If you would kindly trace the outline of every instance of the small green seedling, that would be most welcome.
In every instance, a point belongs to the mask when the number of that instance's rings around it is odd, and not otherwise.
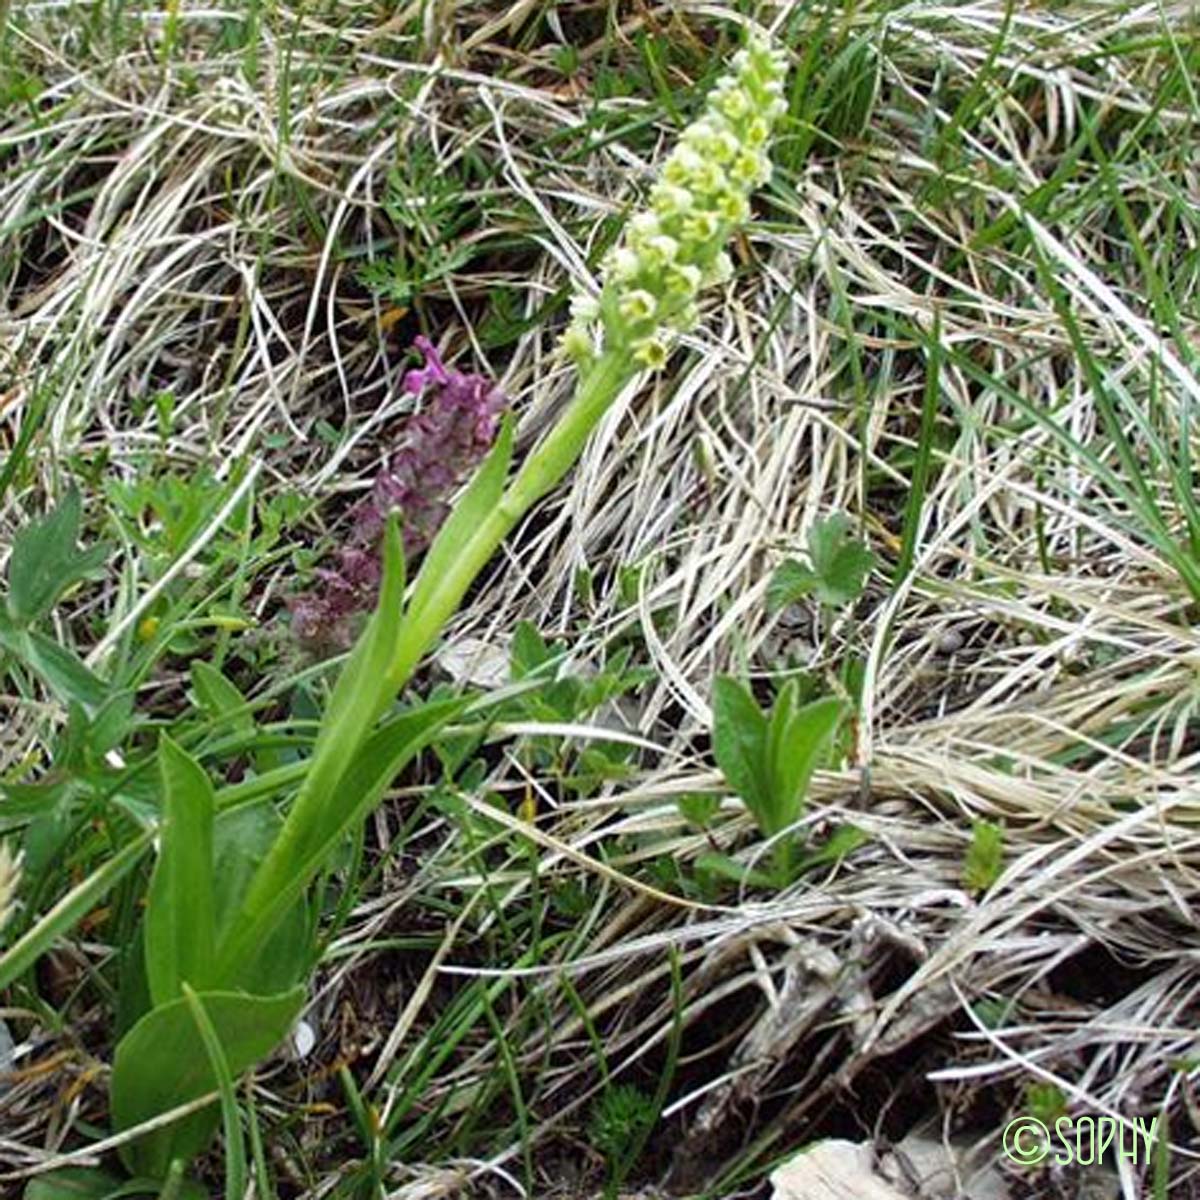
[[[781,688],[769,713],[763,712],[747,687],[735,679],[720,676],[715,684],[713,747],[716,760],[730,786],[745,803],[763,836],[774,842],[772,866],[768,872],[754,872],[717,854],[704,856],[702,865],[752,883],[777,887],[788,886],[800,870],[814,865],[811,860],[797,860],[797,841],[790,831],[804,814],[808,789],[815,769],[825,764],[847,707],[837,697],[826,697],[801,705],[799,684],[793,679]],[[848,848],[844,837],[839,844]]]
[[[633,1085],[617,1084],[607,1088],[593,1107],[588,1126],[588,1137],[592,1145],[605,1159],[608,1167],[609,1179],[606,1195],[614,1195],[624,1174],[628,1171],[632,1158],[656,1116],[655,1101]]]
[[[979,893],[987,891],[999,878],[1003,870],[1003,844],[1004,832],[1001,826],[992,822],[981,820],[973,823],[971,843],[964,858],[962,873],[963,886],[969,891]]]

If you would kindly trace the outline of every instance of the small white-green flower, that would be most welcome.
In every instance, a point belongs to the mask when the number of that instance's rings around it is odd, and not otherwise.
[[[739,121],[746,117],[752,106],[752,101],[743,90],[735,86],[724,90],[717,100],[717,104],[724,115],[733,121]]]
[[[568,327],[562,336],[561,345],[563,351],[571,358],[578,362],[585,362],[590,360],[594,357],[596,349],[596,340],[589,328],[589,324],[581,321],[574,321]]]
[[[693,203],[692,195],[688,188],[661,181],[651,189],[651,199],[656,212],[659,216],[668,218],[688,211]]]
[[[669,294],[691,298],[698,292],[703,282],[703,274],[699,267],[689,264],[683,264],[672,268],[666,273],[666,286]]]
[[[717,162],[723,164],[730,162],[737,154],[740,148],[740,144],[737,138],[726,128],[717,132],[712,139],[711,148],[711,156]]]
[[[12,855],[6,844],[0,843],[0,933],[15,909],[15,896],[20,876],[20,857]]]
[[[631,219],[628,226],[630,238],[635,244],[639,241],[644,242],[662,233],[659,219],[654,213],[644,212],[636,215]]]
[[[695,213],[686,218],[683,224],[683,228],[689,239],[698,244],[713,242],[720,235],[722,223],[719,213],[711,210],[703,210]]]
[[[644,265],[652,270],[660,270],[677,259],[680,249],[679,243],[676,239],[664,234],[660,234],[645,240],[639,249]]]
[[[652,209],[630,219],[623,244],[605,258],[603,286],[598,306],[572,307],[573,323],[564,338],[564,348],[583,365],[600,350],[628,352],[638,364],[657,370],[667,361],[673,333],[691,328],[698,319],[697,296],[703,286],[728,280],[733,268],[724,248],[734,230],[750,220],[749,193],[771,177],[768,150],[774,125],[786,111],[785,91],[786,61],[782,53],[757,37],[733,57],[730,71],[709,94],[705,112],[685,130],[650,193]]]
[[[765,145],[770,138],[770,125],[764,117],[756,117],[748,123],[746,130],[746,145],[757,148]]]
[[[577,293],[570,302],[570,312],[575,321],[588,322],[596,320],[600,314],[600,306],[598,300],[592,296],[581,293]]]
[[[669,349],[663,338],[659,337],[646,337],[633,344],[632,351],[634,359],[642,365],[652,370],[660,370],[667,360]]]
[[[703,166],[704,158],[688,144],[683,142],[675,151],[664,166],[662,174],[666,182],[686,189],[694,173]]]
[[[620,297],[619,306],[621,317],[632,324],[643,322],[650,319],[654,316],[656,308],[656,301],[654,295],[645,289],[635,289]]]
[[[637,254],[628,247],[620,247],[612,255],[609,260],[608,267],[614,277],[619,280],[628,282],[636,278],[641,266],[640,260]]]
[[[750,219],[750,210],[748,198],[739,191],[730,190],[718,197],[716,204],[717,211],[720,217],[731,224],[736,226],[744,223]]]
[[[730,256],[723,251],[716,255],[702,281],[702,286],[713,285],[722,285],[728,282],[733,276],[733,265]]]

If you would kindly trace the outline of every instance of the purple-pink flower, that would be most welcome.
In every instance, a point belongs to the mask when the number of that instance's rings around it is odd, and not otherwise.
[[[410,557],[427,547],[447,516],[452,493],[492,446],[507,399],[493,382],[479,374],[467,374],[446,367],[430,339],[420,335],[413,343],[423,356],[424,366],[405,373],[404,390],[424,398],[424,408],[407,422],[401,446],[375,481],[370,494],[352,509],[346,544],[335,553],[332,565],[316,569],[319,587],[291,601],[294,631],[302,641],[343,649],[352,643],[356,616],[374,607],[381,577],[380,540],[389,512],[399,510],[406,554]]]

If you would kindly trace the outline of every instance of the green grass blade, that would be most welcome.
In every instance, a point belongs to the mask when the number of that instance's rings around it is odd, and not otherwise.
[[[64,934],[76,924],[118,883],[136,866],[153,839],[153,831],[146,831],[136,837],[64,897],[31,928],[0,956],[0,988],[7,987],[27,969]]]
[[[219,1037],[199,995],[186,982],[182,984],[183,996],[199,1033],[219,1091],[224,1137],[225,1171],[225,1200],[242,1200],[246,1189],[246,1161],[244,1140],[241,1129],[233,1075]]]

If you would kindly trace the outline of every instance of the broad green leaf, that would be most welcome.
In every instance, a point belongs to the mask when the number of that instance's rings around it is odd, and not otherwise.
[[[26,1186],[23,1195],[25,1200],[109,1200],[124,1182],[121,1178],[98,1168],[80,1167],[66,1167],[31,1180]]]
[[[88,913],[137,863],[152,840],[152,831],[146,831],[130,842],[65,896],[16,942],[0,955],[0,989],[8,986],[26,970],[64,934]]]
[[[99,1168],[79,1167],[66,1167],[38,1177],[27,1184],[23,1196],[23,1200],[131,1200],[135,1197],[150,1198],[161,1200],[164,1193],[163,1180],[123,1179]],[[210,1200],[208,1192],[199,1184],[190,1180],[179,1180],[171,1200]]]
[[[843,702],[835,697],[826,697],[799,708],[790,707],[777,732],[773,728],[770,740],[770,766],[771,788],[776,797],[777,809],[787,817],[777,829],[782,829],[799,818],[802,813],[811,777],[818,766],[822,765],[845,710]]]
[[[24,867],[28,877],[36,879],[49,869],[57,871],[67,844],[78,833],[79,810],[81,797],[86,794],[84,787],[69,777],[64,782],[63,790],[58,801],[39,814],[25,826],[22,841]]]
[[[0,782],[0,835],[25,826],[32,821],[48,816],[56,809],[66,806],[80,787],[76,780],[48,773],[42,779],[32,784]]]
[[[9,651],[45,682],[64,703],[76,702],[91,716],[109,699],[108,685],[91,672],[73,651],[36,630],[18,629],[0,629],[0,646]]]
[[[721,676],[715,680],[713,708],[714,712],[713,751],[717,763],[730,786],[743,800],[761,827],[768,817],[769,801],[764,757],[767,722],[757,703],[746,687],[733,678]]]
[[[113,693],[98,709],[91,720],[86,737],[88,749],[95,758],[99,758],[122,742],[129,732],[133,721],[134,691]]]
[[[769,609],[776,610],[814,593],[824,606],[839,607],[855,602],[861,595],[867,578],[875,563],[874,553],[854,536],[854,523],[845,514],[837,513],[813,523],[808,533],[807,546],[810,566],[788,559],[777,568],[768,587],[767,601]]]
[[[681,816],[689,823],[702,829],[706,828],[720,808],[720,800],[718,796],[706,793],[690,792],[678,797],[677,804]]]
[[[76,548],[80,530],[81,504],[79,493],[73,488],[50,513],[24,527],[15,537],[8,567],[7,613],[17,626],[29,626],[47,614],[65,590],[104,563],[109,553],[108,547],[100,546],[81,552]]]
[[[375,807],[398,771],[470,702],[463,697],[450,700],[423,704],[388,720],[362,747],[349,768],[313,814],[313,820],[292,839],[277,838],[261,867],[255,872],[237,918],[231,921],[219,949],[218,977],[231,985],[238,985],[249,962],[284,919],[339,846],[342,838]]]
[[[235,1082],[219,1036],[200,998],[194,990],[185,983],[183,987],[184,998],[198,1030],[219,1091],[224,1143],[225,1171],[225,1196],[235,1198],[244,1196],[246,1179],[245,1150],[235,1092]]]
[[[158,1006],[178,998],[183,981],[201,988],[211,983],[216,937],[213,841],[214,804],[211,784],[205,771],[165,734],[159,742],[158,763],[163,792],[163,816],[158,857],[149,888],[145,920],[146,967],[152,1001]]]
[[[800,859],[796,864],[797,875],[819,866],[837,862],[856,849],[869,841],[869,835],[854,825],[843,824],[834,828],[823,841]]]
[[[207,716],[224,723],[230,733],[252,737],[255,731],[255,722],[246,700],[236,686],[214,667],[201,659],[197,659],[192,662],[190,671],[192,683],[198,704]]]
[[[120,952],[118,972],[119,986],[116,1002],[113,1026],[113,1039],[118,1040],[153,1008],[147,975],[145,947],[145,923],[140,921]]]
[[[874,553],[854,536],[854,523],[846,514],[836,513],[825,519],[814,522],[808,534],[809,555],[814,573],[817,577],[816,594],[822,603],[832,607],[853,603],[862,593],[866,579],[873,567],[875,560]]]
[[[694,867],[697,873],[705,872],[741,885],[748,885],[768,889],[775,889],[779,882],[770,874],[762,870],[753,868],[725,854],[709,850],[699,855],[695,861]]]
[[[762,831],[768,837],[773,836],[797,821],[802,814],[803,796],[787,785],[787,781],[781,777],[778,767],[782,757],[782,746],[791,735],[793,722],[799,705],[799,683],[790,679],[779,691],[768,717],[763,753],[763,767],[767,780],[767,794]]]
[[[215,825],[215,876],[219,883],[216,905],[218,941],[228,933],[232,922],[237,918],[251,879],[266,858],[283,824],[282,818],[270,802],[262,801],[219,813]],[[279,927],[263,941],[237,981],[240,987],[257,994],[272,994],[284,990],[299,981],[308,967],[313,950],[310,906],[303,895],[281,921]]]
[[[115,1129],[120,1133],[216,1090],[219,1084],[208,1056],[199,1052],[196,1024],[187,1001],[182,998],[148,1012],[119,1042],[114,1059],[111,1084],[111,1112]],[[201,992],[198,996],[219,1043],[230,1076],[235,1079],[266,1056],[282,1041],[303,1009],[305,990],[298,986],[285,994],[265,998],[241,992]],[[132,1173],[158,1179],[164,1178],[173,1160],[189,1161],[205,1147],[219,1124],[220,1114],[214,1105],[141,1136],[120,1148],[121,1160]]]
[[[768,585],[767,596],[767,606],[769,610],[776,611],[804,598],[816,590],[818,580],[814,572],[808,567],[796,560],[790,559],[784,561],[774,572]]]
[[[518,623],[513,634],[510,649],[510,671],[513,680],[520,680],[536,671],[554,657],[538,630],[531,622],[523,620]]]

